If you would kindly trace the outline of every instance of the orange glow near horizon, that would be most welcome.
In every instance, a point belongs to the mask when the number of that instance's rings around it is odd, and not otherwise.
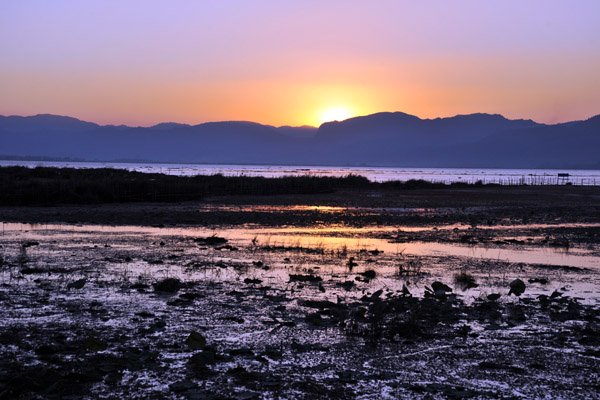
[[[198,124],[206,122],[241,120],[276,126],[320,125],[324,122],[386,111],[400,111],[422,118],[450,117],[458,114],[499,113],[510,119],[525,118],[549,124],[590,118],[600,113],[600,26],[597,22],[600,1],[582,0],[573,5],[568,2],[537,0],[505,3],[466,1],[460,5],[441,0],[427,2],[365,1],[285,2],[270,0],[251,2],[239,0],[212,2],[181,1],[175,7],[155,0],[146,0],[142,8],[137,2],[37,2],[34,8],[27,2],[12,2],[0,12],[3,60],[0,64],[0,115],[32,115],[44,113],[65,115],[100,124],[148,126],[163,122]]]
[[[249,79],[236,81],[218,80],[210,82],[194,81],[194,77],[181,76],[178,80],[156,81],[151,77],[139,76],[134,79],[129,75],[123,77],[116,73],[69,76],[58,73],[51,77],[52,84],[45,84],[47,77],[15,72],[11,81],[6,81],[0,103],[0,115],[31,115],[45,113],[69,116],[101,124],[148,126],[163,122],[198,124],[206,122],[240,120],[276,126],[319,126],[325,122],[386,111],[400,111],[422,118],[450,117],[459,114],[482,112],[503,114],[507,118],[531,118],[538,122],[553,123],[589,118],[600,113],[600,98],[596,101],[596,86],[589,84],[588,76],[592,73],[593,65],[579,67],[580,73],[554,80],[554,88],[546,85],[547,77],[538,71],[536,79],[530,78],[537,66],[520,66],[519,70],[501,69],[495,59],[479,60],[478,68],[489,72],[477,75],[472,63],[449,59],[398,65],[385,70],[378,66],[345,67],[347,76],[337,77],[330,71],[336,68],[335,64],[304,75],[293,70],[286,75],[258,81]],[[442,78],[434,65],[445,65]],[[486,83],[492,76],[498,81]],[[565,67],[557,60],[558,69]],[[370,67],[376,72],[367,74]],[[520,85],[526,79],[527,85]]]

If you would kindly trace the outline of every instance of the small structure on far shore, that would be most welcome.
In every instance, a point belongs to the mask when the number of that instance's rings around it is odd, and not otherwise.
[[[557,182],[557,184],[565,184],[569,183],[569,177],[570,177],[569,173],[558,173]]]

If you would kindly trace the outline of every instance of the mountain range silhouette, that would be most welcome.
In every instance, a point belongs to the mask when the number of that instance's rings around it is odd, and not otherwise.
[[[549,125],[537,123],[531,120],[511,120],[497,114],[481,114],[459,115],[447,118],[423,119],[400,112],[384,112],[375,114],[326,123],[318,127],[277,127],[242,121],[215,122],[192,125],[173,123],[163,123],[150,127],[136,127],[108,125],[103,126],[69,117],[43,114],[28,117],[14,116],[0,116],[0,157],[31,159],[75,159],[89,161],[132,161],[190,163],[321,165],[358,166],[518,168],[600,168],[600,115],[586,120]]]

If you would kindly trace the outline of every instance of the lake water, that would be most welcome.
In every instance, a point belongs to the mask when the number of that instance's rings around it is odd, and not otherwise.
[[[42,166],[55,167],[88,168],[99,168],[103,167],[116,168],[147,173],[159,173],[183,176],[206,175],[221,174],[227,176],[254,176],[271,177],[294,176],[321,176],[342,177],[350,174],[361,175],[375,182],[416,180],[420,179],[432,182],[450,183],[457,182],[474,183],[478,181],[486,183],[539,185],[544,184],[571,183],[575,185],[600,185],[600,170],[510,169],[464,168],[411,168],[389,167],[357,167],[311,166],[257,165],[222,165],[188,164],[132,163],[97,162],[75,162],[0,160],[0,166],[13,166],[18,165],[30,167]],[[565,177],[559,177],[559,174],[569,174]]]

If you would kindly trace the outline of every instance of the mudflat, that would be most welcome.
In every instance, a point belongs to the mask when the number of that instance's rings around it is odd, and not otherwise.
[[[73,205],[60,204],[46,207],[32,206],[0,206],[0,220],[10,222],[44,223],[57,222],[120,225],[188,225],[195,226],[259,224],[264,225],[296,225],[341,224],[352,226],[371,224],[407,224],[411,225],[460,222],[481,225],[494,225],[518,222],[522,223],[537,222],[600,222],[600,187],[588,186],[472,186],[454,188],[450,186],[434,189],[341,189],[326,193],[275,195],[251,195],[209,196],[199,201],[150,203],[146,202],[112,203]]]
[[[333,398],[598,398],[600,390],[600,188],[571,186],[472,186],[433,188],[341,188],[323,193],[264,195],[221,195],[185,202],[0,207],[0,312],[0,398],[170,398],[174,399]]]

